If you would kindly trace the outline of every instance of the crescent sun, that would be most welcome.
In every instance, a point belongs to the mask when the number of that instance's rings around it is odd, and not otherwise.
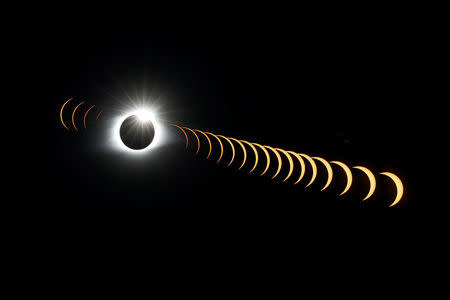
[[[199,152],[200,148],[200,141],[198,136],[195,132],[195,131],[189,128],[185,127],[182,127],[187,130],[188,130],[193,133],[196,138],[197,144],[196,156]]]
[[[315,159],[323,163],[326,168],[328,176],[327,182],[321,190],[322,191],[326,189],[330,184],[332,180],[333,176],[333,172],[331,167],[329,163],[324,159],[319,157],[313,157],[313,159]]]
[[[247,157],[247,153],[245,147],[240,140],[233,138],[229,138],[229,139],[234,141],[238,143],[242,149],[243,150],[243,154],[244,156],[243,161],[238,169],[239,170],[243,167],[246,161]]]
[[[280,171],[282,166],[282,162],[281,157],[278,151],[273,148],[269,146],[263,146],[273,151],[277,158],[278,163],[278,167],[276,172],[271,179],[273,179],[278,175]]]
[[[97,115],[96,120],[98,120],[98,119],[102,113],[103,111],[102,109]]]
[[[65,106],[68,102],[72,100],[74,98],[69,98],[62,106],[60,112],[60,119],[63,126],[68,130],[70,130],[65,124],[63,120],[62,114]]]
[[[219,163],[222,157],[223,153],[223,146],[222,142],[219,138],[219,137],[214,134],[213,134],[209,132],[204,132],[207,134],[209,134],[217,139],[218,142],[220,146],[220,153],[219,157],[217,161],[217,163]]]
[[[365,198],[364,197],[363,201],[366,200],[371,197],[375,190],[376,186],[376,180],[372,172],[368,169],[364,167],[360,166],[356,166],[352,168],[358,169],[365,173],[369,179],[370,186],[369,191]]]
[[[285,150],[278,148],[276,148],[276,150],[281,151],[287,158],[289,162],[289,171],[287,175],[283,181],[284,182],[292,175],[293,169],[293,161],[291,156]]]
[[[399,177],[392,173],[388,172],[382,172],[381,175],[383,175],[387,176],[393,180],[395,184],[397,189],[397,193],[396,197],[394,201],[389,207],[391,207],[397,204],[401,199],[403,195],[404,191],[404,187],[402,182]]]
[[[335,164],[339,166],[343,169],[346,174],[347,178],[347,183],[345,188],[341,194],[339,195],[342,195],[348,191],[352,184],[352,180],[353,180],[351,171],[349,167],[343,163],[338,161],[333,161],[329,162]]]
[[[86,102],[84,101],[80,103],[74,108],[72,115],[72,123],[74,127],[74,128],[77,132],[78,130],[75,124],[74,119],[75,113],[79,106],[80,106],[84,103]]]
[[[169,124],[176,127],[180,129],[183,133],[185,137],[186,145],[186,150],[188,147],[188,136],[183,128],[175,124]]]
[[[83,119],[84,128],[86,128],[86,118],[89,112],[95,105],[92,105],[86,112]]]
[[[310,181],[305,187],[307,187],[311,185],[314,181],[316,179],[317,173],[317,167],[314,161],[311,157],[307,155],[302,153],[297,153],[301,156],[307,159],[310,164],[312,168],[312,175]]]
[[[230,161],[227,166],[228,167],[230,166],[234,159],[235,155],[235,149],[233,144],[230,140],[230,139],[226,137],[221,135],[217,135],[217,136],[225,139],[230,145],[232,149],[232,157]]]
[[[194,130],[200,133],[205,136],[208,142],[209,146],[209,151],[207,156],[206,159],[209,159],[209,157],[211,153],[212,147],[211,142],[208,136],[203,132],[199,130],[196,129]]]
[[[287,151],[287,153],[288,153],[295,156],[298,160],[301,166],[301,172],[299,177],[295,183],[293,184],[295,185],[299,182],[300,182],[303,177],[304,177],[305,171],[305,164],[303,159],[299,154],[292,151]]]
[[[269,167],[270,163],[270,156],[267,150],[264,146],[261,145],[256,143],[252,143],[252,144],[257,146],[262,149],[262,150],[264,153],[266,157],[266,166],[264,170],[260,175],[261,176],[265,174]]]
[[[253,171],[256,167],[258,163],[259,158],[258,153],[254,145],[251,143],[247,141],[243,140],[241,140],[242,142],[247,144],[247,145],[251,147],[255,155],[255,162],[252,168],[249,172],[249,174],[253,172]]]

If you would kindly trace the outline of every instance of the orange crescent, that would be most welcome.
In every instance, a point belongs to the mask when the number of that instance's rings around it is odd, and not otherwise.
[[[197,148],[196,155],[198,155],[200,148],[200,141],[197,135],[194,130],[191,129],[186,127],[183,127],[183,128],[192,132],[196,138],[197,142]]]
[[[251,145],[253,144],[249,142],[244,140],[240,140],[244,143],[245,143],[251,147],[255,155],[255,162],[252,169],[249,172],[249,174],[253,172],[253,171],[256,167],[258,163],[259,158],[258,153],[254,145]]]
[[[228,139],[236,141],[239,144],[243,151],[244,156],[243,161],[238,169],[239,170],[243,167],[246,161],[247,157],[247,153],[245,147],[240,140],[234,138],[230,138]]]
[[[397,194],[395,199],[392,204],[389,205],[389,207],[391,207],[397,204],[401,199],[403,195],[404,191],[404,187],[402,182],[398,176],[390,172],[383,172],[379,174],[387,176],[395,183],[397,190]]]
[[[194,130],[204,135],[206,138],[208,142],[209,146],[209,151],[207,156],[206,159],[209,159],[209,155],[210,157],[212,147],[211,142],[208,136],[203,132],[199,130],[196,129]]]
[[[75,108],[72,114],[72,123],[74,127],[74,128],[77,132],[78,130],[74,122],[74,117],[75,113],[79,106],[83,104],[84,103],[86,102],[84,101],[80,103],[75,107]]]
[[[205,132],[206,134],[210,134],[212,136],[216,138],[219,143],[220,147],[220,153],[219,157],[217,161],[217,163],[219,163],[222,157],[223,153],[223,145],[221,141],[216,135],[209,132]]]
[[[376,186],[376,181],[375,177],[372,172],[368,169],[364,167],[360,166],[357,166],[353,167],[353,168],[361,170],[364,174],[365,173],[369,180],[370,186],[369,191],[365,198],[364,197],[363,201],[366,200],[371,197],[375,190]]]
[[[351,171],[349,167],[343,163],[338,161],[331,161],[330,163],[336,164],[342,168],[346,174],[347,178],[347,182],[346,186],[343,191],[340,195],[342,195],[348,191],[352,184],[353,179]]]
[[[86,117],[88,113],[95,105],[92,105],[86,112],[83,119],[84,128],[86,128]]]
[[[285,150],[278,148],[276,148],[276,150],[281,151],[287,158],[289,162],[289,171],[286,177],[283,181],[284,182],[292,175],[293,169],[293,161],[291,156]]]
[[[263,151],[266,157],[266,166],[264,170],[260,175],[261,176],[265,174],[269,167],[270,163],[270,156],[267,150],[264,146],[261,145],[256,143],[252,143],[252,144],[257,146],[261,148]]]
[[[320,190],[322,191],[326,189],[330,184],[332,180],[333,176],[333,172],[331,167],[329,163],[324,159],[320,157],[313,157],[313,159],[315,159],[321,162],[325,167],[327,171],[328,177],[327,176],[327,181],[323,188]]]
[[[312,174],[310,182],[304,187],[306,187],[310,186],[314,181],[317,175],[317,167],[314,161],[311,157],[307,155],[302,153],[297,153],[301,156],[307,159],[310,164],[312,168]]]
[[[171,124],[169,125],[174,126],[180,129],[183,133],[185,137],[186,145],[186,150],[188,147],[188,136],[183,128],[175,124]]]
[[[62,106],[60,112],[60,119],[62,124],[66,129],[70,131],[70,130],[65,124],[63,120],[62,114],[63,112],[63,110],[66,104],[74,98],[71,98],[67,100]]]
[[[230,139],[226,137],[221,135],[217,135],[217,136],[225,139],[230,145],[232,149],[232,157],[230,161],[227,166],[227,167],[230,166],[234,159],[235,155],[235,149],[233,144],[230,140]]]
[[[98,119],[102,113],[103,110],[101,110],[98,114],[96,118],[97,121]]]
[[[299,182],[300,182],[303,177],[304,177],[305,171],[305,163],[303,159],[299,154],[292,151],[286,151],[290,154],[295,156],[298,160],[301,166],[301,171],[300,175],[298,179],[294,184],[295,185]]]
[[[282,162],[281,157],[278,151],[273,148],[269,146],[263,146],[273,151],[277,158],[278,162],[278,168],[276,172],[272,178],[270,179],[273,179],[278,175],[280,171],[282,166]]]

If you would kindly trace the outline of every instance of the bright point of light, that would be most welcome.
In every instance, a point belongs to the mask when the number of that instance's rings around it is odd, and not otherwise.
[[[120,151],[129,153],[138,154],[143,154],[147,152],[151,149],[153,149],[162,145],[164,140],[164,128],[158,118],[158,114],[153,110],[146,108],[131,110],[116,118],[113,123],[112,134],[112,143],[115,148]],[[153,141],[146,148],[140,149],[132,149],[126,146],[122,141],[120,137],[120,128],[124,120],[133,115],[135,115],[142,121],[150,121],[153,123],[155,131]]]
[[[149,121],[149,120],[153,122],[154,119],[155,121],[155,115],[152,111],[148,110],[146,110],[142,109],[135,112],[135,114],[141,122],[142,121]]]

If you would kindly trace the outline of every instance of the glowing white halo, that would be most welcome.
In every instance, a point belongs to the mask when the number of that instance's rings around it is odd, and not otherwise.
[[[155,114],[151,111],[142,109],[135,112],[135,114],[138,118],[138,119],[142,121],[146,121],[151,120],[149,121],[154,122],[155,118]]]
[[[159,146],[163,143],[164,135],[164,129],[157,117],[156,113],[148,109],[138,109],[126,113],[117,118],[113,121],[112,136],[112,143],[115,148],[120,151],[125,152],[136,154],[142,154],[147,152],[151,149],[153,149]],[[152,122],[154,126],[154,137],[151,143],[146,147],[142,149],[132,149],[126,146],[121,139],[120,134],[120,128],[124,120],[133,115],[135,115],[141,120],[146,121],[148,120]]]

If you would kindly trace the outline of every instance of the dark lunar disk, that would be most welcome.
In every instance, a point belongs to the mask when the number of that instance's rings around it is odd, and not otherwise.
[[[137,115],[132,115],[124,120],[120,128],[120,136],[123,143],[128,147],[135,150],[143,149],[150,145],[154,137],[155,131],[153,123],[149,120],[141,120]]]

